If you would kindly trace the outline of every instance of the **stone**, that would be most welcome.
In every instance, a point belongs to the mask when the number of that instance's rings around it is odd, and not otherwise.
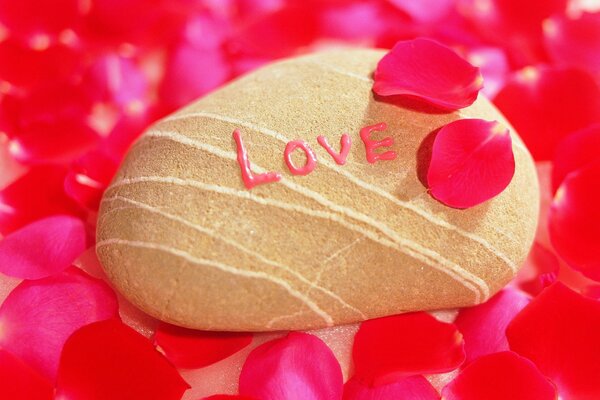
[[[97,254],[111,282],[126,298],[150,315],[170,323],[196,329],[230,331],[308,330],[405,312],[470,306],[484,301],[510,281],[529,251],[537,224],[539,191],[533,160],[509,122],[482,96],[470,107],[454,112],[437,111],[412,100],[395,99],[393,104],[373,96],[371,75],[384,52],[376,50],[338,50],[276,62],[239,79],[155,124],[134,144],[102,200],[97,231]],[[430,196],[423,181],[434,132],[446,124],[460,118],[494,119],[511,129],[517,170],[511,183],[500,195],[476,207],[462,210],[447,207]],[[270,172],[277,178],[246,187],[242,174],[239,143],[246,150],[250,177]],[[345,133],[350,142],[347,157],[340,153],[340,138]],[[316,164],[309,162],[313,151]],[[237,130],[240,143],[233,139]]]

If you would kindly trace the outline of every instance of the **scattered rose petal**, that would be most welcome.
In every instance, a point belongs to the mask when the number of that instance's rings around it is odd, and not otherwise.
[[[0,76],[0,81],[5,81],[22,88],[31,88],[41,86],[53,81],[60,81],[68,78],[77,73],[82,63],[80,52],[73,48],[58,44],[50,46],[44,49],[34,49],[12,38],[0,42]],[[12,0],[0,0],[4,3],[12,2]],[[13,2],[15,3],[24,3],[26,2]]]
[[[118,306],[116,296],[104,282],[90,277],[76,268],[71,268],[61,273],[38,280],[24,281],[11,292],[0,308],[0,346],[16,355],[44,376],[54,380],[62,347],[69,336],[77,329],[89,323],[118,316]]]
[[[434,41],[426,39],[414,39],[416,40],[398,42],[392,50],[381,59],[375,72],[375,81],[373,89],[376,94],[383,96],[389,96],[398,95],[415,97],[437,106],[448,109],[457,109],[466,107],[472,104],[476,99],[483,82],[479,69],[471,65],[452,50]]]
[[[0,22],[14,33],[24,37],[48,34],[55,35],[68,28],[74,27],[80,14],[80,4],[78,0],[36,0],[35,2],[7,0],[0,0]]]
[[[1,133],[2,128],[0,125],[0,189],[5,187],[26,173],[27,169],[13,158],[10,155],[8,147],[9,141],[5,135]]]
[[[549,230],[552,243],[558,254],[573,268],[590,278],[600,282],[600,247],[597,242],[600,237],[600,209],[597,204],[600,196],[600,161],[593,164],[569,174],[557,191],[549,214]]]
[[[219,395],[215,395],[208,397],[203,398],[202,400],[257,400],[255,399],[247,396],[235,395],[226,395],[223,394]]]
[[[292,332],[283,338],[270,341],[254,349],[248,357],[242,369],[239,384],[240,394],[263,400],[338,400],[342,399],[343,384],[342,373],[338,362],[332,352],[321,340],[314,336],[306,333]]]
[[[600,34],[600,12],[595,13],[583,13],[575,19],[565,15],[557,15],[545,21],[543,25],[546,46],[553,60],[560,65],[564,65],[576,67],[586,70],[594,74],[600,74]]]
[[[214,89],[226,81],[230,74],[229,67],[223,53],[220,49],[207,49],[199,48],[189,43],[184,43],[173,49],[168,61],[160,90],[162,100],[174,109],[182,106]],[[197,73],[200,69],[204,73]]]
[[[380,36],[393,27],[393,24],[398,24],[399,12],[394,13],[394,9],[384,3],[369,1],[371,0],[354,0],[356,1],[338,2],[325,2],[317,12],[318,20],[318,31],[319,35],[329,38],[349,41],[366,45],[373,45]],[[365,24],[364,21],[377,21],[377,24]]]
[[[39,166],[31,169],[24,175],[1,191],[0,192],[0,233],[5,235],[18,229],[36,220],[50,215],[65,214],[80,216],[81,212],[79,208],[64,192],[63,185],[66,170],[62,167],[56,166]]]
[[[428,374],[448,372],[458,367],[465,360],[464,345],[461,335],[455,325],[441,322],[425,312],[417,312],[370,320],[362,323],[355,337],[353,352],[353,357],[355,365],[355,377],[372,386],[376,386],[393,382],[402,377],[421,374]]]
[[[493,98],[504,85],[510,73],[510,66],[505,51],[500,48],[494,47],[481,47],[472,48],[467,54],[466,59],[473,65],[479,68],[483,77],[485,84],[481,91],[489,98]]]
[[[410,0],[387,0],[391,3],[407,14],[416,21],[424,23],[431,23],[440,20],[448,14],[455,4],[455,0],[422,0],[418,1]]]
[[[552,175],[552,182],[553,192],[555,192],[568,174],[595,161],[600,161],[600,125],[595,125],[571,134],[560,142],[554,159]]]
[[[183,328],[168,324],[163,323],[158,326],[155,336],[155,343],[163,351],[165,355],[173,364],[179,368],[187,368],[189,369],[200,368],[213,364],[228,357],[242,349],[251,343],[253,337],[252,333],[218,332],[201,331]]]
[[[559,141],[570,133],[584,128],[591,124],[600,122],[600,89],[592,77],[583,71],[572,69],[561,69],[553,67],[541,66],[537,67],[528,67],[516,73],[494,99],[494,103],[508,119],[522,138],[532,154],[537,161],[551,160],[555,153]]]
[[[461,119],[450,123],[442,128],[437,134],[433,145],[431,161],[427,177],[427,182],[432,195],[438,200],[451,207],[460,208],[469,208],[489,200],[502,192],[511,182],[515,169],[515,164],[511,137],[508,129],[504,128],[496,122],[492,122],[476,119]]]
[[[179,400],[189,386],[179,375],[174,367],[152,346],[151,342],[117,319],[112,319],[89,324],[76,331],[66,342],[60,360],[57,384],[57,398],[74,399],[106,399],[119,400],[123,399],[166,400]]]
[[[103,151],[97,150],[86,154],[72,164],[65,178],[64,190],[67,195],[83,207],[94,211],[98,209],[102,194],[110,182],[118,167],[118,160],[108,155]]]
[[[58,120],[50,122],[39,122],[31,124],[12,140],[9,146],[11,154],[14,158],[23,163],[30,164],[59,163],[68,162],[89,151],[98,144],[100,138],[96,132],[83,120],[69,119],[71,120]]]
[[[458,0],[457,8],[476,29],[479,40],[487,41],[501,45],[507,50],[514,65],[521,67],[544,61],[546,57],[542,35],[542,22],[554,14],[564,14],[569,0],[531,0],[524,2],[517,0]]]
[[[148,81],[140,69],[131,59],[125,58],[115,54],[109,54],[98,58],[94,62],[89,68],[83,78],[83,83],[88,97],[96,101],[109,103],[118,105],[122,109],[129,107],[135,106],[135,102],[140,102],[147,96],[148,88]]]
[[[544,377],[532,362],[510,351],[487,355],[479,358],[469,365],[451,382],[442,390],[444,400],[505,400],[509,399],[514,400],[556,400],[556,389],[548,379]]]
[[[595,399],[600,398],[600,349],[597,342],[600,335],[600,302],[580,295],[560,283],[556,283],[546,289],[516,316],[508,327],[507,336],[511,349],[534,362],[543,374],[550,378],[556,385],[562,398],[567,399]]]
[[[365,384],[358,379],[350,379],[344,386],[344,391],[343,400],[383,400],[387,399],[434,400],[439,400],[440,396],[434,387],[422,376],[417,375],[402,378],[388,384],[373,387]]]
[[[485,303],[473,307],[461,309],[455,323],[464,338],[466,357],[467,363],[485,355],[510,349],[508,343],[505,332],[506,328],[510,322],[529,302],[527,296],[515,289],[505,288]]]
[[[291,5],[271,13],[265,14],[259,18],[251,20],[241,26],[233,35],[229,42],[228,46],[231,53],[234,57],[247,56],[268,59],[280,58],[291,54],[304,46],[308,45],[315,39],[317,31],[316,17],[307,3],[298,2],[297,4]]]
[[[600,285],[590,285],[586,287],[582,293],[584,295],[591,298],[596,300],[600,300]]]
[[[560,264],[558,258],[553,252],[537,242],[535,242],[525,263],[517,275],[516,282],[521,289],[534,296],[538,295],[544,288],[552,284],[557,280],[560,268]]]
[[[0,272],[7,275],[24,279],[37,279],[46,277],[64,270],[86,249],[86,232],[84,223],[80,219],[70,216],[54,216],[37,221],[22,228],[3,238],[0,242]]]
[[[43,400],[53,400],[53,387],[50,381],[44,378],[16,357],[4,350],[0,349],[0,398],[4,399]]]

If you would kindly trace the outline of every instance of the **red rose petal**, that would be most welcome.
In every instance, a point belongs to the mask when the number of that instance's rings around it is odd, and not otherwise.
[[[97,145],[100,139],[97,133],[89,126],[85,120],[71,119],[32,123],[10,142],[11,155],[20,162],[28,164],[59,163],[69,162],[88,151]]]
[[[389,384],[372,387],[365,384],[358,379],[350,379],[344,386],[344,391],[343,400],[380,400],[391,399],[430,400],[439,400],[440,396],[436,390],[427,379],[419,375],[402,378]]]
[[[4,350],[0,349],[0,398],[5,399],[42,400],[52,400],[54,392],[51,382],[41,376],[13,355]]]
[[[27,170],[26,168],[11,157],[8,148],[9,140],[5,135],[1,133],[2,129],[0,126],[0,188],[4,188],[24,174]]]
[[[562,398],[583,400],[600,398],[600,349],[598,338],[600,334],[600,302],[580,295],[560,283],[556,283],[546,289],[516,316],[508,327],[507,336],[511,349],[533,361],[541,371],[555,383]]]
[[[259,18],[251,20],[246,24],[241,25],[230,40],[228,46],[233,56],[250,56],[254,58],[274,59],[287,56],[294,53],[298,49],[309,44],[316,38],[317,28],[316,16],[312,11],[308,2],[299,2],[271,13],[265,14]]]
[[[82,61],[80,53],[73,48],[62,45],[53,45],[45,49],[34,49],[12,38],[0,42],[0,76],[0,81],[4,81],[21,88],[31,88],[55,81],[59,81],[70,77],[77,72],[81,65]],[[8,2],[13,0],[2,0]]]
[[[532,362],[512,352],[507,351],[488,355],[479,358],[469,365],[451,382],[442,390],[444,400],[529,400],[533,399],[540,400],[556,400],[556,390],[550,381],[544,377]]]
[[[9,276],[25,279],[40,279],[59,272],[67,268],[86,249],[86,232],[84,223],[77,218],[70,216],[54,216],[34,222],[3,238],[0,242],[0,272]]]
[[[46,377],[54,381],[62,347],[69,336],[80,327],[95,321],[111,318],[118,315],[118,305],[115,293],[103,282],[94,278],[75,268],[71,268],[63,272],[40,280],[24,281],[11,292],[0,308],[0,346],[16,355]]]
[[[257,400],[255,399],[247,396],[235,395],[227,395],[221,394],[219,395],[215,395],[204,398],[200,400]]]
[[[516,282],[521,289],[534,296],[538,295],[543,289],[553,283],[557,280],[560,268],[560,264],[558,258],[554,253],[537,242],[535,242],[525,263],[517,275]]]
[[[432,195],[438,200],[451,207],[460,208],[467,208],[475,206],[492,198],[501,193],[511,182],[515,169],[515,164],[510,133],[496,122],[492,122],[476,119],[462,119],[450,123],[442,128],[435,137],[427,178],[428,185]]]
[[[510,349],[508,343],[505,332],[506,328],[510,322],[529,302],[527,296],[514,289],[506,288],[497,294],[485,303],[473,307],[461,309],[455,323],[464,338],[466,357],[466,362],[470,362],[481,356]]]
[[[74,162],[65,178],[65,193],[83,207],[97,212],[103,192],[109,184],[118,167],[118,161],[99,150],[88,153],[81,158]]]
[[[459,0],[457,8],[477,30],[479,40],[491,41],[500,45],[507,49],[513,64],[521,67],[543,61],[546,57],[542,37],[542,22],[553,14],[564,14],[569,0],[531,0],[524,2],[517,0]]]
[[[557,15],[545,21],[543,26],[544,30],[546,46],[551,57],[557,64],[572,66],[587,70],[594,74],[600,73],[600,33],[600,13],[583,13],[577,18],[571,18],[564,15]]]
[[[57,398],[77,400],[107,399],[116,400],[126,399],[163,400],[178,400],[189,387],[179,375],[174,367],[157,351],[148,340],[115,318],[90,324],[76,331],[66,342],[60,359],[57,384]]]
[[[600,282],[600,247],[597,242],[600,237],[600,209],[597,201],[600,196],[600,162],[595,163],[568,175],[556,193],[549,215],[549,230],[552,243],[558,254],[573,268],[590,278]]]
[[[529,67],[516,73],[496,96],[494,102],[515,128],[524,141],[536,160],[540,161],[552,159],[556,151],[558,142],[570,133],[585,128],[591,124],[600,122],[600,89],[592,77],[583,71],[572,69],[560,69],[552,67],[539,66],[541,67]]]
[[[412,375],[448,372],[458,367],[464,360],[465,356],[462,336],[453,324],[444,323],[437,320],[432,316],[423,312],[399,315],[371,320],[362,323],[355,337],[353,352],[356,378],[370,385],[375,386],[393,382],[400,378]]]
[[[568,174],[595,161],[600,161],[600,125],[595,125],[569,135],[559,143],[558,150],[555,155],[552,173],[552,181],[553,191],[555,192]]]
[[[456,0],[422,0],[418,1],[410,0],[387,0],[400,9],[408,14],[413,19],[418,22],[428,23],[437,21],[448,15],[455,4]]]
[[[63,30],[74,26],[81,11],[79,0],[36,0],[35,2],[7,0],[0,0],[0,22],[14,33],[25,37],[34,35],[49,34],[57,34]]]
[[[457,109],[466,107],[472,104],[476,99],[483,82],[479,69],[471,65],[452,50],[434,41],[426,39],[414,39],[416,40],[398,42],[391,51],[382,58],[378,64],[375,74],[374,92],[382,96],[388,96],[399,95],[416,97],[439,107],[450,109]]]
[[[254,336],[250,333],[220,332],[215,332],[201,331],[183,328],[168,324],[163,323],[158,326],[155,336],[155,344],[161,348],[167,358],[177,367],[190,369],[201,368],[213,364],[234,354],[250,344]]]
[[[242,369],[239,382],[239,394],[263,400],[338,400],[342,399],[343,381],[340,365],[332,352],[319,338],[305,333],[293,332],[282,338],[273,340],[259,346],[250,353]]]
[[[0,192],[0,233],[5,235],[18,229],[38,219],[51,215],[60,214],[81,215],[80,210],[73,201],[66,196],[63,189],[63,184],[66,170],[62,167],[54,166],[45,166],[41,167],[35,167]]]

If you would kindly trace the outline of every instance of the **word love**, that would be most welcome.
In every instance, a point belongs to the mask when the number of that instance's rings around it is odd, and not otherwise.
[[[284,152],[284,160],[291,174],[296,175],[308,175],[316,168],[317,162],[316,154],[309,144],[301,140],[295,140],[287,143]],[[282,175],[278,172],[256,173],[252,171],[250,161],[240,131],[236,129],[233,134],[237,149],[237,158],[241,171],[243,182],[247,189],[251,189],[258,185],[280,181]],[[393,146],[394,142],[393,137],[386,137],[379,141],[372,140],[370,136],[373,131],[384,131],[387,127],[387,123],[381,123],[365,127],[360,130],[360,137],[365,146],[366,158],[369,163],[394,159],[398,156],[394,151],[376,152],[379,148]],[[318,136],[317,143],[321,145],[339,166],[345,164],[352,145],[351,137],[345,133],[340,138],[340,152],[334,151],[324,136]],[[292,154],[296,151],[302,151],[307,159],[303,166],[296,166],[292,160]]]

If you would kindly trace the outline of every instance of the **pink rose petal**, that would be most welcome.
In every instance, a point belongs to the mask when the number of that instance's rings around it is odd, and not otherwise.
[[[111,319],[86,325],[72,334],[66,342],[60,359],[56,397],[72,400],[130,400],[134,399],[153,400],[179,400],[189,386],[180,376],[175,368],[152,346],[151,342],[117,319]]]
[[[62,347],[69,336],[80,327],[95,321],[111,318],[118,315],[118,306],[115,294],[104,282],[90,277],[82,271],[73,267],[61,273],[42,279],[22,282],[10,294],[0,308],[0,346],[16,355],[48,379],[54,380]]]
[[[250,333],[216,332],[201,331],[183,328],[161,322],[156,331],[155,338],[155,343],[164,353],[167,358],[177,367],[190,369],[201,368],[213,364],[226,358],[234,354],[250,344],[254,335]]]
[[[373,387],[365,384],[358,379],[350,379],[344,386],[344,391],[343,400],[383,400],[387,399],[426,400],[439,400],[440,396],[436,390],[427,379],[420,375],[416,375],[403,378],[388,384]]]
[[[454,6],[456,2],[455,0],[421,0],[417,1],[411,0],[387,0],[391,3],[406,13],[417,22],[425,23],[429,23],[437,21],[448,15],[448,14]]]
[[[214,89],[226,81],[230,75],[230,68],[223,52],[219,49],[211,49],[200,48],[190,43],[184,42],[172,50],[169,56],[164,77],[160,89],[161,99],[171,107],[177,108],[186,104]]]
[[[4,350],[0,348],[0,398],[8,400],[10,399],[35,400],[52,400],[54,392],[52,383],[48,380],[44,378],[16,357]]]
[[[509,347],[505,332],[506,328],[512,319],[528,304],[529,300],[527,296],[515,289],[507,288],[497,294],[485,303],[473,307],[461,309],[455,323],[464,339],[467,364],[482,356],[496,352],[508,350]]]
[[[449,48],[434,41],[426,39],[417,39],[398,42],[391,51],[381,59],[375,72],[374,92],[381,96],[391,96],[398,95],[415,97],[439,107],[450,109],[457,109],[469,106],[477,99],[478,92],[482,87],[483,80],[478,68],[474,67]]]
[[[437,134],[433,146],[432,155],[427,177],[427,182],[432,195],[438,200],[451,207],[460,208],[470,208],[491,199],[501,193],[511,182],[515,169],[515,163],[510,132],[496,122],[492,122],[476,119],[461,119],[450,123],[442,128]]]
[[[551,57],[557,64],[577,67],[588,71],[594,74],[600,74],[600,34],[600,12],[592,13],[584,13],[576,18],[569,17],[565,15],[557,15],[545,21],[543,25],[546,46]]]
[[[488,355],[479,358],[469,365],[451,382],[442,390],[444,400],[534,400],[556,400],[556,390],[552,383],[545,377],[540,372],[532,362],[512,352],[507,351]]]
[[[67,216],[55,216],[40,220],[10,234],[0,241],[0,272],[10,276],[26,279],[37,279],[46,277],[66,269],[86,248],[86,232],[84,223],[75,217]]]
[[[240,376],[239,389],[241,395],[253,397],[262,400],[341,400],[343,388],[342,373],[338,362],[332,352],[321,340],[314,336],[306,333],[292,332],[283,338],[270,341],[254,349],[248,357],[244,365]]]
[[[353,356],[355,368],[355,377],[372,386],[377,386],[397,381],[399,378],[413,375],[449,372],[461,365],[465,358],[464,347],[462,337],[455,325],[441,322],[425,312],[417,312],[375,319],[363,322],[355,337],[353,352]]]

